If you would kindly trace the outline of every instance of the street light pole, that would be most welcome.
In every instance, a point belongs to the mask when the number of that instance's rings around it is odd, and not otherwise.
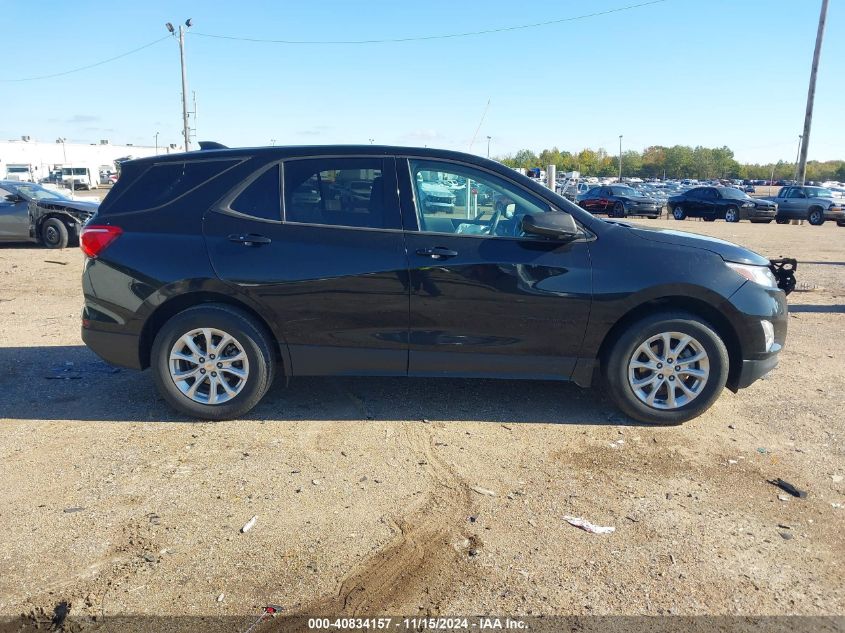
[[[622,181],[622,141],[623,135],[619,135],[619,177],[618,179],[621,184]]]
[[[488,135],[487,138],[487,157],[489,160],[490,156],[490,147],[491,139],[492,137]]]
[[[157,156],[159,152],[158,149],[158,140],[159,134],[158,130],[155,134],[155,153]]]
[[[816,80],[828,6],[828,0],[822,0],[821,8],[810,78],[802,139],[798,169],[799,176],[798,178],[799,184],[803,186],[806,176],[806,166],[815,94]]]

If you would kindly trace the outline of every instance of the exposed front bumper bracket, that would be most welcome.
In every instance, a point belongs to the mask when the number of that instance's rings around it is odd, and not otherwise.
[[[793,291],[796,285],[796,281],[794,273],[797,269],[797,260],[793,258],[770,259],[770,268],[778,283],[778,287],[784,291],[788,295]]]

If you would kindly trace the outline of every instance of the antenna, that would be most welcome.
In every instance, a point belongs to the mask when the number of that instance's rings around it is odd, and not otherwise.
[[[489,97],[480,121],[475,131],[475,133],[469,145],[468,151],[472,152],[471,151],[478,134],[483,123],[487,113],[490,106],[491,100]]]

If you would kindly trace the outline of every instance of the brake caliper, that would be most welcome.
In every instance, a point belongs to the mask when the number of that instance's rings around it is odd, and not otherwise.
[[[788,295],[793,291],[796,285],[795,272],[797,269],[797,260],[793,258],[770,259],[770,268],[777,281],[778,287],[784,291]]]

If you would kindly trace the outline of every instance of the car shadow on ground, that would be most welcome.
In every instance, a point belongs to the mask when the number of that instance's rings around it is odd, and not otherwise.
[[[451,420],[508,423],[536,423],[610,425],[639,425],[617,411],[601,389],[584,390],[571,383],[549,381],[489,380],[434,378],[419,379],[371,377],[298,377],[287,381],[281,376],[261,402],[244,420],[307,421],[356,421]],[[0,347],[0,420],[73,420],[115,422],[197,422],[176,413],[158,396],[149,371],[143,372],[115,368],[103,362],[84,346]]]
[[[845,313],[845,305],[839,304],[827,305],[829,304],[791,304],[789,307],[789,313]]]

